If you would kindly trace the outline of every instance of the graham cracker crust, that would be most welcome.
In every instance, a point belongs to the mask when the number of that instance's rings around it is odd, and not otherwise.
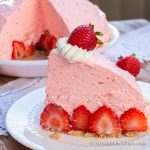
[[[136,132],[129,132],[122,134],[124,133],[118,132],[113,134],[109,134],[95,135],[97,134],[87,132],[79,131],[77,131],[73,130],[69,132],[66,134],[73,136],[87,138],[114,138],[129,137],[136,137],[138,133]],[[56,133],[51,134],[50,137],[52,139],[57,140],[61,138],[61,134],[56,132]]]
[[[140,133],[136,132],[129,132],[125,133],[119,132],[112,134],[108,134],[110,135],[104,134],[99,136],[93,133],[80,131],[78,130],[79,131],[75,130],[72,130],[67,133],[66,134],[73,136],[81,137],[86,138],[116,138],[127,137],[132,138],[130,137],[135,137]],[[61,138],[61,134],[57,132],[56,132],[52,134],[51,133],[50,138],[51,138],[55,140],[59,140],[57,139]],[[149,127],[147,132],[143,132],[146,133],[150,132],[150,119],[148,119],[148,125]]]

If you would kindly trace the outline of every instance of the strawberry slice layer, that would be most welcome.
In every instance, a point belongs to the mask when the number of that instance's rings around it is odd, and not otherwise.
[[[61,107],[54,104],[50,104],[46,106],[42,113],[40,117],[40,123],[43,128],[47,130],[62,132],[66,132],[69,131],[70,127],[70,122],[68,113]]]
[[[38,49],[45,50],[49,55],[49,53],[52,49],[56,48],[56,44],[57,40],[54,36],[50,35],[48,31],[45,31],[45,33],[41,35],[40,39],[36,45],[36,48]]]
[[[145,113],[143,113],[135,108],[132,108],[128,110],[129,111],[123,112],[125,113],[121,115],[120,119],[123,132],[143,132],[148,130],[148,126],[147,119],[144,114]]]
[[[17,41],[13,41],[12,45],[13,49],[12,54],[12,59],[15,60],[21,60],[25,58],[26,57],[25,54],[26,56],[25,52],[26,54],[24,43]]]
[[[25,52],[26,50],[26,57],[30,57],[33,56],[36,50],[34,44],[30,44],[32,45],[26,46]]]
[[[115,114],[112,110],[110,110],[112,109],[105,106],[101,107],[96,111],[93,113],[90,119],[89,123],[89,127],[90,131],[98,135],[104,135],[116,133],[121,132],[121,127],[120,122],[118,118]]]
[[[71,120],[70,122],[70,117],[66,111],[61,107],[55,104],[48,104],[44,109],[40,117],[40,123],[43,129],[52,131],[57,132],[61,132],[65,133],[71,130],[72,129],[74,130],[93,133],[99,136],[104,135],[113,135],[118,133],[137,132],[144,132],[148,130],[148,126],[147,119],[144,114],[135,108],[132,108],[126,111],[122,114],[120,118],[118,118],[116,114],[112,111],[112,109],[106,106],[101,107],[92,114],[91,113],[86,107],[82,105],[74,109]]]
[[[33,56],[33,55],[35,52],[35,46],[32,44],[28,46],[25,46],[23,42],[15,41],[14,40],[12,45],[13,49],[12,54],[12,59],[15,60],[22,60],[29,57]]]
[[[88,131],[89,119],[91,115],[90,111],[88,109],[87,110],[85,106],[82,105],[80,106],[73,111],[72,118],[72,128],[75,130],[77,130],[86,131],[84,132]]]

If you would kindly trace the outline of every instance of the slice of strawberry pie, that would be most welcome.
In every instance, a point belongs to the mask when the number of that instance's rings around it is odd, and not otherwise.
[[[135,77],[128,72],[121,69],[116,65],[109,61],[94,50],[96,46],[100,42],[97,38],[96,34],[101,35],[97,32],[95,33],[92,26],[83,25],[78,27],[74,30],[69,38],[65,37],[58,40],[56,44],[57,48],[52,50],[49,56],[49,68],[46,92],[47,95],[45,103],[46,107],[41,114],[40,123],[43,129],[53,131],[64,133],[70,133],[70,131],[80,131],[85,133],[89,132],[97,136],[116,136],[130,132],[148,132],[148,120],[150,116],[150,107],[142,95],[140,90],[135,80]]]

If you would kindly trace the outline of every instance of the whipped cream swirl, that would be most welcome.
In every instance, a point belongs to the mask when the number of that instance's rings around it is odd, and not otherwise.
[[[15,0],[0,0],[0,5],[4,4],[7,5],[13,5],[14,1]]]
[[[56,46],[58,47],[51,52],[53,52],[62,56],[66,59],[71,63],[78,62],[82,62],[86,61],[90,59],[93,53],[92,51],[88,51],[84,49],[80,48],[76,46],[72,46],[72,45],[67,43],[68,39],[66,36],[65,38],[61,38],[57,41]]]

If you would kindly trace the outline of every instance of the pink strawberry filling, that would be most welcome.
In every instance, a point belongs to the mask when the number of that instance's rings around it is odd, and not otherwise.
[[[149,106],[143,96],[139,88],[138,87],[134,77],[127,72],[119,68],[114,64],[110,62],[105,58],[99,54],[96,53],[88,62],[80,62],[71,64],[65,59],[61,56],[53,53],[51,53],[49,57],[49,70],[48,75],[46,92],[47,96],[45,103],[47,106],[50,102],[62,106],[70,115],[74,109],[81,105],[83,105],[93,113],[97,109],[101,106],[106,105],[112,109],[118,117],[125,111],[133,107],[135,107],[139,110],[145,114],[145,116],[150,116]]]

